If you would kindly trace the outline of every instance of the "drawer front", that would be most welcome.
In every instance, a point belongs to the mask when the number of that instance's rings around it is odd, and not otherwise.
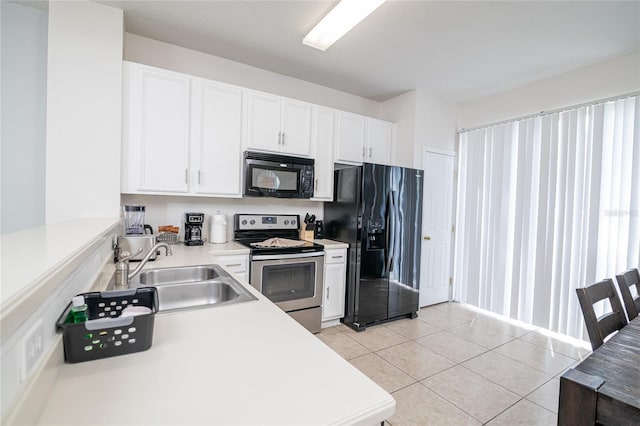
[[[325,249],[325,264],[340,263],[346,263],[346,249],[328,249],[330,250]]]
[[[232,255],[230,256],[214,256],[213,261],[223,266],[230,271],[236,274],[242,273],[246,273],[248,270],[249,255]]]

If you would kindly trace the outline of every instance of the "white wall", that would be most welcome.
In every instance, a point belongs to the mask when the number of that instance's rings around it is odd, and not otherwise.
[[[4,234],[43,225],[45,221],[45,162],[46,120],[47,44],[47,12],[35,8],[3,1],[0,6],[1,14],[1,124],[1,214],[0,233]]]
[[[158,41],[126,32],[124,56],[125,60],[131,61],[236,85],[321,105],[374,117],[378,117],[379,111],[379,103],[364,98],[309,82],[240,63],[201,52]]]
[[[46,223],[54,223],[79,217],[100,217],[117,216],[119,211],[121,116],[122,49],[123,39],[123,14],[122,10],[82,0],[70,2],[64,1],[50,1],[49,8],[47,105],[46,194]]]
[[[381,104],[381,118],[390,121],[397,123],[396,142],[394,149],[394,164],[406,167],[422,168],[423,147],[428,147],[446,151],[454,151],[456,147],[457,104],[438,97],[423,89],[416,89],[389,100]]]
[[[380,116],[382,119],[396,123],[396,128],[395,143],[393,148],[392,157],[393,164],[408,167],[414,167],[413,155],[416,129],[415,123],[416,117],[416,91],[412,90],[382,103]]]
[[[458,124],[459,128],[470,128],[556,109],[559,109],[593,101],[640,91],[640,51],[631,53],[614,58],[495,95],[460,105],[460,111]]]
[[[422,168],[423,156],[423,148],[428,147],[446,151],[453,151],[457,149],[457,129],[458,105],[455,103],[434,95],[425,89],[418,88],[416,91],[416,139],[414,149],[414,168]]]
[[[237,213],[258,214],[298,214],[303,219],[306,213],[315,214],[318,220],[323,219],[323,203],[305,200],[292,200],[272,198],[244,198],[240,199],[220,198],[169,196],[151,196],[124,194],[122,198],[122,205],[134,204],[146,206],[145,222],[153,227],[155,233],[158,226],[165,225],[181,226],[179,239],[183,240],[183,230],[185,212],[198,212],[205,213],[205,225],[203,229],[205,237],[209,238],[209,228],[211,217],[219,211],[227,217],[227,237],[229,241],[233,240],[233,215]]]

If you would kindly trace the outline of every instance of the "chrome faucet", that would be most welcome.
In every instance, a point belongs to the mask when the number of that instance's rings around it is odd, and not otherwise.
[[[142,252],[142,248],[139,249],[137,253],[131,254],[129,252],[125,251],[119,254],[117,262],[115,266],[115,283],[114,288],[118,290],[129,287],[129,281],[140,272],[146,263],[147,263],[154,253],[162,247],[165,248],[165,252],[166,256],[170,256],[173,254],[170,247],[167,243],[161,242],[155,244],[144,257],[136,268],[129,274],[129,260]]]

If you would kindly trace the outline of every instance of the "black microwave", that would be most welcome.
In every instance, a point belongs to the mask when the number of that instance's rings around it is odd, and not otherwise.
[[[296,198],[307,199],[313,197],[314,185],[314,160],[312,159],[245,151],[244,156],[244,196],[261,197]]]

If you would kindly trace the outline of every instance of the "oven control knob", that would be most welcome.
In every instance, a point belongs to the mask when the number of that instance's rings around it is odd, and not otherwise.
[[[288,225],[289,224],[289,220],[285,220],[284,223],[284,225]]]
[[[295,219],[291,221],[292,226],[293,225],[296,225],[296,220]]]
[[[255,224],[255,220],[251,220],[250,223],[250,225],[254,225]]]
[[[248,224],[247,223],[247,220],[242,220],[241,224],[244,225]]]

